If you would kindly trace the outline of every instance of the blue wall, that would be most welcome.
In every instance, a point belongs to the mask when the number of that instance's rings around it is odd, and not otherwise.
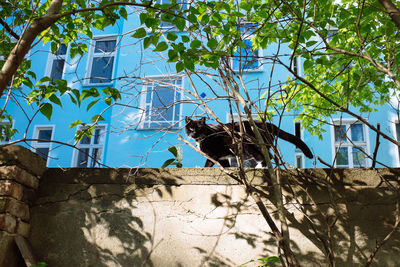
[[[182,105],[180,126],[168,132],[156,130],[141,130],[136,127],[141,112],[138,108],[140,104],[141,81],[133,77],[149,77],[175,75],[175,65],[166,63],[166,60],[160,60],[160,54],[143,49],[143,44],[128,34],[118,38],[118,51],[116,56],[114,77],[129,76],[131,81],[137,81],[128,84],[125,79],[113,81],[112,86],[122,91],[122,100],[118,103],[133,106],[133,108],[117,105],[107,109],[103,115],[105,121],[100,122],[108,127],[105,141],[103,163],[108,166],[115,167],[160,167],[165,160],[171,157],[171,153],[167,151],[168,147],[176,145],[182,148],[183,154],[183,167],[203,166],[206,159],[179,140],[177,134],[181,135],[186,138],[183,128],[185,116],[200,116],[204,113],[197,105],[188,103]],[[53,140],[66,142],[72,145],[76,128],[69,129],[69,125],[76,120],[88,122],[92,116],[101,112],[108,107],[104,102],[100,101],[88,113],[86,109],[88,102],[79,107],[71,103],[68,96],[62,96],[63,108],[54,105],[52,120],[48,121],[40,112],[31,123],[26,133],[26,138],[32,138],[35,125],[54,125],[54,131]],[[324,128],[323,140],[304,131],[304,139],[316,156],[331,164],[332,160],[332,147],[331,126],[327,125]],[[80,90],[89,88],[80,79],[84,78],[87,67],[88,55],[79,58],[67,59],[66,72],[64,77],[72,87]],[[248,72],[245,76],[245,80],[254,100],[258,100],[260,95],[265,91],[258,88],[267,88],[270,80],[271,65],[264,65],[261,71]],[[381,124],[381,128],[393,137],[395,114],[389,106],[377,107],[379,111],[372,114],[362,114],[372,125]],[[73,151],[71,147],[60,145],[53,143],[48,166],[53,167],[69,167],[72,163]],[[39,44],[31,51],[32,69],[40,80],[45,74],[49,52],[49,44],[44,45]],[[120,35],[132,31],[140,26],[137,17],[133,14],[128,21],[121,21],[112,27],[108,27],[105,31],[95,31],[94,37],[116,34]],[[397,147],[381,138],[381,144],[379,148],[378,160],[391,166],[398,166],[398,156]],[[10,102],[8,108],[14,119],[14,126],[19,132],[12,140],[23,138],[29,121],[16,103]],[[229,110],[227,100],[214,100],[208,105],[222,121],[227,122]],[[280,140],[279,146],[285,160],[294,166],[295,158],[295,146]],[[287,80],[289,72],[281,66],[275,65],[274,73],[272,77],[272,84]],[[205,100],[215,97],[210,89],[197,77],[193,76],[193,80],[199,93],[206,93]],[[282,119],[280,127],[284,130],[294,134],[294,124],[295,114],[290,114]],[[375,146],[375,133],[369,130],[369,151],[372,156]],[[218,94],[225,95],[221,88],[214,82],[207,77],[203,77]],[[305,161],[305,167],[326,167],[314,159]],[[24,107],[25,112],[32,115],[37,109],[27,106],[22,97],[18,100]],[[270,46],[262,55],[272,55],[277,51],[277,46]],[[291,50],[286,47],[280,47],[280,53],[291,55]],[[185,77],[183,84],[184,89],[192,90],[189,82]],[[340,118],[340,114],[333,118]],[[29,146],[31,142],[23,145]],[[26,88],[22,89],[27,92]]]

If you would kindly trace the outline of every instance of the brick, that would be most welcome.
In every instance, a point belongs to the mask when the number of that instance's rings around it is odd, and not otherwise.
[[[22,221],[20,220],[18,220],[17,224],[16,233],[22,236],[27,238],[29,237],[30,229],[30,224]]]
[[[12,181],[4,180],[0,180],[0,196],[10,196],[19,200],[21,200],[23,196],[23,190],[24,190],[23,186],[19,184]]]
[[[39,179],[33,175],[22,169],[17,166],[13,165],[15,166],[4,166],[0,167],[0,179],[14,180],[17,181],[22,184],[31,188],[37,189],[39,185]]]
[[[0,197],[0,213],[6,213],[6,212],[24,221],[28,222],[30,218],[30,214],[29,207],[26,203],[17,200],[13,198],[7,197]]]
[[[16,165],[24,169],[30,173],[35,175],[39,177],[46,171],[46,160],[25,147],[18,145],[12,145],[8,146],[0,146],[0,165],[5,166]]]
[[[9,214],[3,213],[4,214],[0,214],[0,230],[2,230],[6,231],[10,233],[15,233],[17,222],[15,218]]]

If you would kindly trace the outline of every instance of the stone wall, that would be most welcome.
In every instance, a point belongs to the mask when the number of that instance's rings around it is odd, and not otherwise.
[[[30,208],[34,203],[37,189],[39,186],[39,180],[46,169],[46,163],[44,159],[27,149],[21,146],[9,146],[5,147],[0,147],[0,266],[25,266],[19,251],[13,238],[18,235],[28,239],[30,231],[30,223],[31,213]]]
[[[1,213],[16,217],[16,221],[31,223],[29,241],[37,257],[52,266],[237,266],[250,260],[278,254],[277,246],[268,226],[244,188],[223,172],[214,168],[183,169],[48,169],[42,176],[36,199],[30,206],[30,217],[24,218],[16,216],[7,208]],[[325,246],[332,247],[337,266],[363,266],[378,242],[394,229],[398,193],[393,188],[398,188],[398,170],[347,170],[309,169],[300,171],[293,170],[285,172],[282,177],[287,215],[291,238],[291,247],[303,266],[328,266]],[[390,239],[378,252],[372,266],[400,266],[400,235],[397,228]],[[269,211],[278,222],[276,209],[266,173],[259,169],[248,171],[249,181],[258,189]],[[3,181],[12,181],[6,174]],[[387,185],[389,180],[393,187],[391,191]],[[7,236],[18,231],[13,228]],[[36,186],[23,186],[30,190]],[[41,173],[30,173],[37,177]]]

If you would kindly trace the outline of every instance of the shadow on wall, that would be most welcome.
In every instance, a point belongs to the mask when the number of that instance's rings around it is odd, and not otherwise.
[[[237,266],[252,259],[278,255],[276,242],[253,200],[249,198],[244,188],[216,169],[141,169],[137,170],[89,169],[49,169],[42,180],[38,199],[32,210],[31,242],[40,259],[52,266]],[[300,171],[293,170],[284,172],[282,179],[285,197],[285,208],[291,236],[291,247],[302,266],[328,266],[329,259],[334,260],[338,266],[363,266],[376,246],[393,228],[398,197],[398,172],[385,170],[335,170],[312,169]],[[374,261],[375,266],[399,266],[400,234],[397,230],[390,240],[379,250]],[[268,178],[263,170],[249,170],[249,176],[256,177],[253,182],[274,218],[278,220],[272,189],[266,182]],[[387,186],[391,181],[392,189]]]
[[[145,230],[144,216],[156,216],[150,201],[145,209],[138,209],[138,203],[145,203],[144,198],[149,194],[149,190],[153,191],[161,197],[166,193],[171,193],[152,188],[152,184],[163,182],[169,184],[174,184],[180,178],[168,176],[162,177],[157,170],[140,170],[140,173],[132,173],[128,170],[82,169],[71,169],[66,172],[60,169],[49,169],[43,178],[39,190],[39,196],[35,204],[32,208],[31,233],[30,240],[39,258],[52,266],[153,266],[150,256],[156,245],[152,231]],[[133,182],[139,182],[140,186],[136,186]],[[146,225],[147,229],[153,228]]]

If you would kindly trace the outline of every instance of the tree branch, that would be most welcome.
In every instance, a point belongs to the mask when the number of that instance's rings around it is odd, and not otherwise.
[[[400,29],[400,10],[393,4],[391,0],[379,0],[379,1],[385,9],[388,14],[397,27],[398,28]]]
[[[13,37],[17,40],[19,40],[19,36],[11,29],[7,23],[3,21],[4,20],[0,18],[0,25],[2,25],[7,32]]]

